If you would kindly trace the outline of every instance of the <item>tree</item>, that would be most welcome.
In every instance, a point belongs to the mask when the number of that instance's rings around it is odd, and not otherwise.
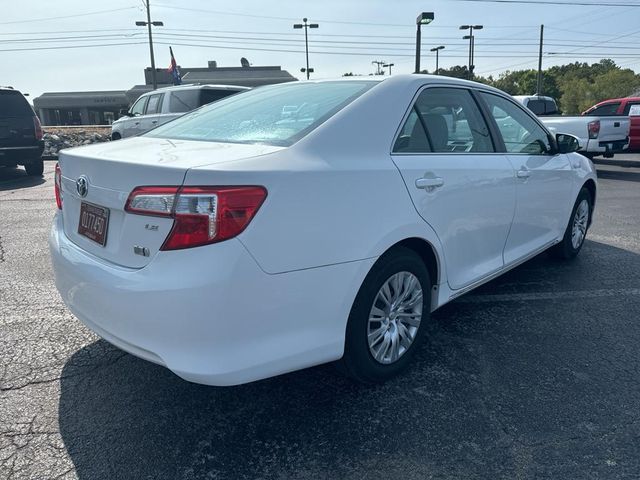
[[[637,75],[632,71],[628,69],[623,70],[617,69],[615,70],[610,70],[594,78],[594,91],[595,103],[599,102],[606,99],[623,97],[631,95],[640,85],[640,75]]]
[[[449,68],[439,68],[439,75],[443,76],[447,76],[457,78],[467,79],[469,78],[468,74],[468,70],[467,66],[462,66],[456,65]]]

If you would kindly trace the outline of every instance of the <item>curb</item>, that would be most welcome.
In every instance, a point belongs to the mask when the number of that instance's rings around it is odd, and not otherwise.
[[[610,166],[615,166],[627,168],[640,168],[640,161],[632,160],[623,160],[607,159],[593,158],[593,163],[597,165]]]

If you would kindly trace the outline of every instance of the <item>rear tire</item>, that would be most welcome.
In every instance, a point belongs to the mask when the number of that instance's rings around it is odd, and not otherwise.
[[[593,210],[593,202],[589,191],[583,187],[579,193],[571,213],[570,219],[565,231],[562,241],[550,249],[550,254],[557,259],[568,260],[575,258],[580,251],[583,245],[591,219],[591,215]]]
[[[27,175],[32,176],[42,176],[44,169],[44,163],[42,159],[39,159],[24,165]]]
[[[356,297],[349,316],[346,332],[344,357],[338,362],[339,368],[354,379],[363,383],[378,383],[383,382],[397,375],[406,368],[420,344],[430,318],[431,283],[428,271],[421,258],[412,250],[402,247],[398,247],[379,258],[365,279]]]
[[[119,133],[115,132],[111,134],[111,140],[113,140],[113,141],[121,139],[121,135]]]

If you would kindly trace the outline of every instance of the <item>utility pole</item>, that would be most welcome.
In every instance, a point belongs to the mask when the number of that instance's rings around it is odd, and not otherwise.
[[[152,26],[163,26],[163,22],[159,21],[151,22],[150,5],[150,0],[146,0],[145,4],[147,15],[147,21],[137,21],[134,23],[138,26],[148,26],[149,45],[150,51],[151,68],[152,72],[152,78],[153,90],[157,89],[157,84],[155,63],[153,46],[152,35]]]
[[[385,65],[387,63],[384,61],[372,61],[371,63],[376,65],[377,70],[376,71],[376,75],[380,75],[384,73],[383,72],[381,68],[381,66]]]
[[[540,34],[539,55],[538,62],[537,85],[536,92],[538,95],[542,95],[542,64],[543,48],[543,44],[544,26],[542,23],[540,26]]]
[[[308,28],[318,28],[319,24],[312,23],[310,24],[307,23],[308,18],[303,18],[303,24],[294,24],[293,27],[295,29],[300,29],[304,28],[305,32],[305,41],[306,63],[306,69],[301,69],[302,72],[305,73],[308,81],[310,77],[310,73],[314,72],[314,69],[309,67],[309,60],[308,37]]]
[[[383,67],[387,68],[388,66],[389,70],[389,75],[390,77],[392,73],[391,72],[391,67],[392,67],[396,64],[392,63],[387,63],[389,64],[384,64]]]

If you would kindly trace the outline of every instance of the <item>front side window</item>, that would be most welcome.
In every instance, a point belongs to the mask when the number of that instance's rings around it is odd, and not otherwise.
[[[547,133],[538,123],[519,106],[503,97],[485,92],[480,92],[481,97],[486,101],[490,112],[496,122],[504,142],[507,152],[512,153],[535,154],[549,154],[552,150],[551,142]]]
[[[444,153],[473,152],[481,153],[494,151],[488,128],[475,101],[468,90],[464,89],[435,87],[425,89],[419,96],[396,141],[393,151],[399,153],[432,152]]]
[[[143,97],[136,101],[131,110],[130,114],[135,115],[142,115],[144,112],[148,99],[148,97]]]
[[[199,109],[153,130],[147,136],[176,139],[239,143],[261,143],[273,145],[289,146],[307,134],[377,83],[363,79],[362,81],[343,81],[312,83],[295,82],[257,88],[246,92],[241,95],[233,95]]]
[[[593,116],[611,116],[615,115],[620,105],[620,101],[616,103],[612,103],[599,106],[588,112],[588,115]]]

